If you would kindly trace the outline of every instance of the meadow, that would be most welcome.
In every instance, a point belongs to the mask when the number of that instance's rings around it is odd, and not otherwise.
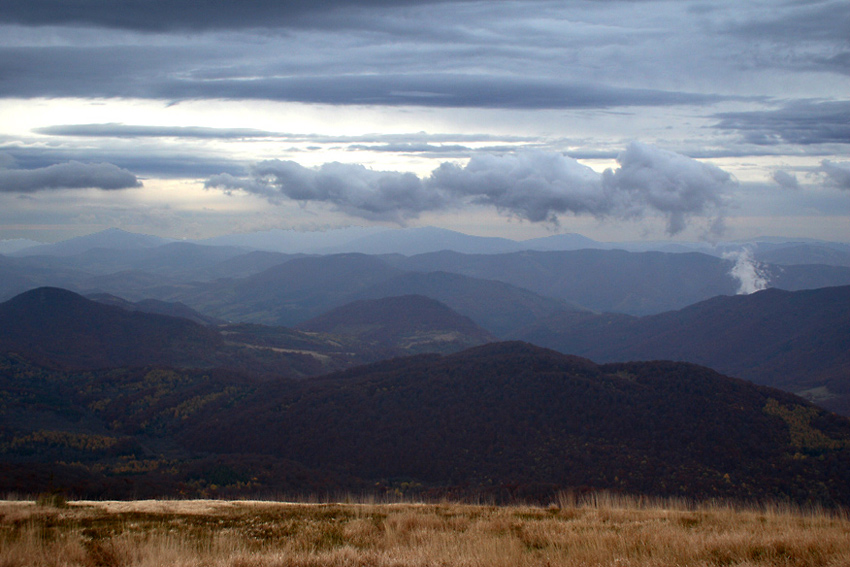
[[[720,504],[694,505],[679,501],[657,501],[601,495],[577,499],[567,495],[548,507],[522,505],[496,506],[453,503],[288,503],[265,501],[174,500],[120,501],[52,501],[8,500],[0,502],[0,567],[35,566],[109,566],[312,567],[353,566],[402,567],[449,566],[681,566],[850,566],[850,518],[842,512],[776,506],[742,507]]]

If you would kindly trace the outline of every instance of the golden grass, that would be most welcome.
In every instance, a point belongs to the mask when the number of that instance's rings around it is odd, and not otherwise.
[[[401,567],[450,566],[517,567],[536,565],[563,566],[850,566],[850,519],[842,514],[784,508],[740,509],[719,505],[690,506],[683,502],[662,502],[600,496],[578,502],[565,496],[557,507],[460,505],[456,504],[307,504],[248,501],[203,501],[71,502],[68,508],[52,508],[25,501],[0,501],[0,567],[45,566],[310,567],[354,566]]]

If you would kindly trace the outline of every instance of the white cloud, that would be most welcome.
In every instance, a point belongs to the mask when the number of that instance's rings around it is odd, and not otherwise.
[[[285,198],[303,203],[312,202],[321,202],[333,204],[337,209],[350,215],[371,220],[383,220],[404,223],[405,219],[414,218],[424,211],[444,209],[448,206],[448,196],[425,185],[420,178],[411,173],[372,170],[360,165],[336,163],[327,163],[315,169],[307,168],[291,161],[267,160],[257,164],[251,169],[251,178],[239,178],[225,174],[212,177],[204,184],[208,188],[218,188],[227,191],[239,189],[266,197],[270,202],[279,202]]]
[[[421,179],[409,173],[370,170],[361,165],[330,163],[311,169],[290,161],[267,160],[254,166],[250,177],[240,178],[225,174],[211,177],[205,186],[230,192],[240,190],[264,196],[273,204],[287,199],[303,203],[324,202],[349,215],[374,220],[388,220],[402,223],[424,212],[462,207],[467,204],[490,205],[502,213],[534,222],[557,224],[561,214],[589,215],[599,218],[634,218],[658,212],[668,219],[667,229],[670,234],[681,232],[692,216],[709,217],[716,222],[722,219],[726,190],[736,184],[731,176],[715,166],[643,144],[633,143],[618,158],[621,167],[599,174],[564,154],[532,151],[501,155],[476,155],[464,166],[446,162],[435,169],[427,179]]]
[[[676,234],[684,230],[688,218],[694,215],[713,217],[719,223],[722,219],[726,193],[737,184],[730,174],[715,166],[695,160],[683,155],[635,142],[616,158],[621,167],[615,170],[607,169],[603,175],[603,184],[607,191],[616,197],[621,214],[628,216],[641,216],[649,209],[663,214],[668,218],[667,233]]]

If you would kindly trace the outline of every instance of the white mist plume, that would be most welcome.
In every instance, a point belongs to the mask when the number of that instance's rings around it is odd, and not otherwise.
[[[769,286],[769,275],[761,264],[753,259],[752,252],[749,248],[745,247],[737,251],[724,253],[723,258],[729,260],[735,260],[735,263],[729,272],[730,276],[739,281],[739,287],[737,291],[738,295],[749,294],[765,289]]]

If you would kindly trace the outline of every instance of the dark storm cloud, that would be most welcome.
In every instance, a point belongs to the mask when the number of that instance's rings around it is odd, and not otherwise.
[[[0,169],[0,192],[21,193],[30,193],[39,191],[61,189],[94,188],[105,190],[114,190],[140,187],[141,183],[131,172],[108,163],[82,163],[73,161],[65,163],[52,165],[37,169]]]
[[[439,165],[426,180],[407,173],[371,170],[359,165],[330,163],[314,169],[304,167],[294,162],[274,160],[259,163],[252,169],[251,176],[241,178],[226,174],[211,177],[204,186],[230,193],[237,190],[260,195],[275,203],[286,200],[327,203],[352,216],[375,220],[386,220],[402,223],[427,211],[461,208],[469,204],[492,206],[504,214],[535,222],[557,223],[562,214],[589,215],[599,218],[633,218],[655,213],[667,217],[669,234],[680,233],[694,216],[713,219],[717,227],[722,219],[726,193],[737,184],[729,174],[712,165],[635,142],[618,156],[619,168],[607,170],[601,175],[563,154],[531,151],[502,155],[474,155],[465,166],[447,162]]]
[[[850,101],[812,102],[808,100],[789,104],[777,110],[725,113],[714,115],[721,120],[715,127],[720,129],[738,131],[746,142],[761,145],[769,145],[786,143],[807,145],[825,143],[850,143]]]
[[[398,6],[443,3],[438,0],[359,0],[355,2],[343,0],[244,0],[237,2],[208,0],[100,0],[5,0],[0,15],[0,22],[39,26],[44,25],[84,25],[145,31],[191,30],[284,27],[298,24],[311,15],[325,14],[329,11],[359,7],[389,8]]]

